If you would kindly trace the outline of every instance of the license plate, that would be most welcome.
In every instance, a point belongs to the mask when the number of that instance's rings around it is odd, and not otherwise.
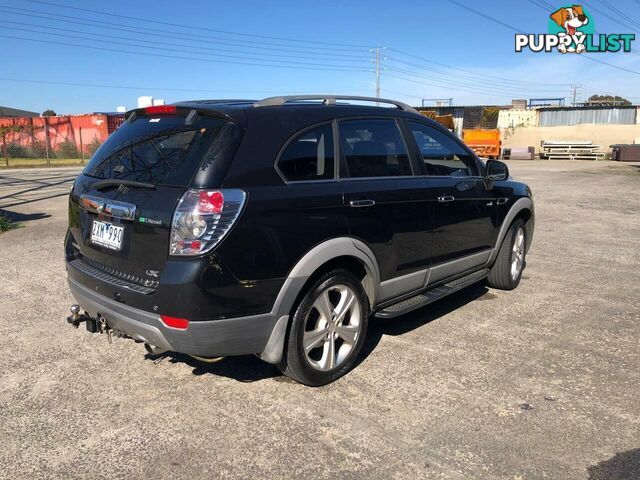
[[[117,251],[121,250],[124,231],[124,227],[115,225],[107,222],[97,221],[93,221],[91,237],[92,243]]]

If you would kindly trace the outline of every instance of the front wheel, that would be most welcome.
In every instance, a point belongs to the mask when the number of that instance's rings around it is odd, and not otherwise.
[[[320,386],[335,381],[352,369],[363,346],[370,311],[368,298],[358,279],[346,269],[336,269],[323,275],[307,289],[293,314],[287,335],[283,357],[279,367],[284,374],[301,383],[311,386]]]
[[[490,287],[505,290],[513,290],[519,285],[523,270],[526,264],[525,260],[526,250],[526,233],[524,221],[521,219],[516,219],[510,226],[501,246],[494,264],[488,276],[487,281]]]

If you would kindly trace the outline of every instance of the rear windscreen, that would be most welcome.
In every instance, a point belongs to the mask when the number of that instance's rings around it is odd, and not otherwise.
[[[198,168],[206,152],[227,122],[221,119],[201,118],[193,125],[185,125],[185,117],[166,116],[153,118],[140,117],[132,123],[126,122],[118,128],[95,153],[84,170],[85,175],[103,179],[122,179],[169,186],[188,186]]]

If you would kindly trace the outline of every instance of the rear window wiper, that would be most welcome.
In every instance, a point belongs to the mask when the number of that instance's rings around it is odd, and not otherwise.
[[[101,190],[108,187],[114,186],[118,186],[122,185],[128,187],[132,187],[152,189],[156,189],[156,185],[149,183],[120,179],[105,179],[94,182],[90,187],[96,190]]]

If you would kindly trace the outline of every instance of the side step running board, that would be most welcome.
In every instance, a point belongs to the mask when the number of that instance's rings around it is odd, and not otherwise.
[[[374,315],[379,318],[393,318],[422,307],[473,284],[486,277],[489,273],[489,269],[483,269],[434,288],[423,292],[413,297],[387,307]]]

